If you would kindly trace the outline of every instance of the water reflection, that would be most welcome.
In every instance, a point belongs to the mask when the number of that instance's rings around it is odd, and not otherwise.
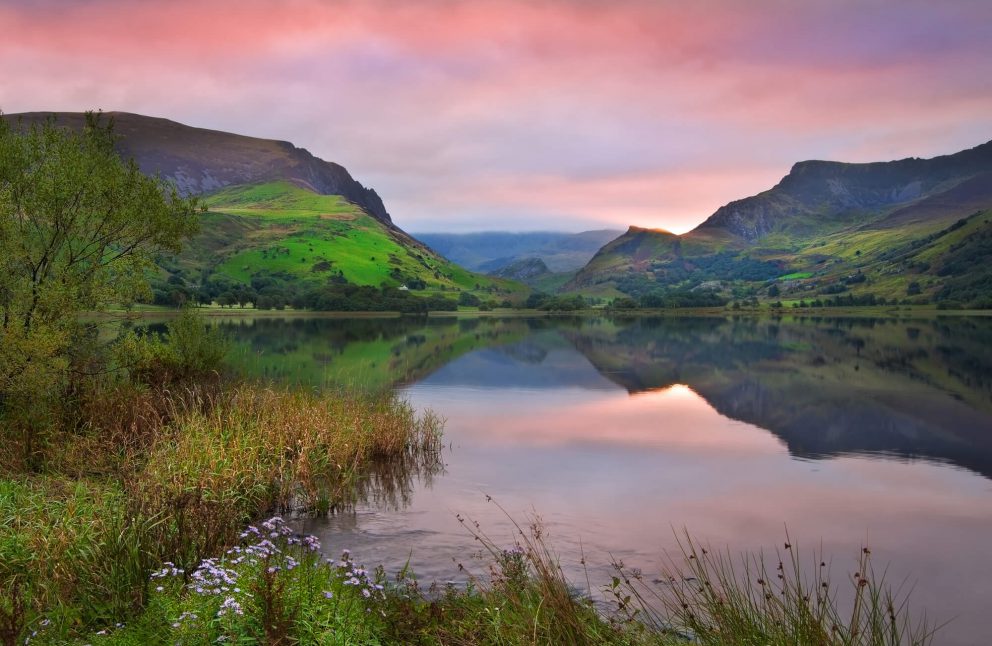
[[[617,385],[633,395],[685,385],[726,417],[758,426],[774,433],[795,457],[816,458],[849,454],[874,454],[903,459],[922,458],[953,463],[992,477],[992,344],[992,320],[955,318],[908,321],[852,318],[783,320],[702,318],[549,319],[249,319],[227,327],[240,342],[234,358],[242,371],[266,378],[311,385],[341,385],[383,389],[412,384],[436,373],[461,387],[560,388],[603,390]],[[636,398],[617,406],[612,415],[615,420],[639,407]]]
[[[488,535],[512,545],[515,528],[484,496],[490,494],[517,519],[540,512],[567,574],[577,583],[587,580],[579,559],[584,552],[593,589],[610,579],[609,555],[650,573],[660,571],[664,552],[674,548],[674,529],[688,527],[696,537],[738,552],[779,544],[787,525],[795,542],[836,555],[839,576],[867,540],[892,580],[918,580],[914,600],[939,619],[957,618],[942,634],[940,644],[975,644],[988,633],[985,612],[992,604],[992,560],[985,547],[992,528],[992,320],[959,318],[910,321],[847,319],[754,320],[661,318],[620,320],[587,318],[562,321],[511,319],[392,320],[367,327],[368,321],[317,320],[288,325],[266,320],[236,327],[244,369],[309,384],[395,387],[417,407],[431,408],[446,417],[446,472],[432,481],[406,480],[386,506],[374,500],[347,514],[307,521],[330,550],[348,547],[367,562],[398,570],[407,560],[424,580],[456,578],[458,562],[472,568],[476,546],[455,520],[456,512],[478,520]]]

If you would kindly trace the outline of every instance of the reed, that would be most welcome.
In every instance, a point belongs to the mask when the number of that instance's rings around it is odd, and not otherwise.
[[[909,608],[909,589],[904,585],[893,588],[886,579],[885,572],[874,569],[870,547],[863,547],[853,563],[853,571],[840,584],[831,579],[831,564],[821,552],[802,557],[799,549],[789,538],[768,558],[764,553],[735,555],[703,546],[686,532],[678,538],[679,552],[670,560],[661,578],[649,582],[640,571],[628,569],[621,563],[614,563],[617,574],[609,591],[622,615],[650,626],[654,631],[710,646],[735,646],[753,644],[799,644],[815,646],[925,646],[932,643],[937,627],[924,616],[914,617]]]
[[[85,393],[69,421],[51,431],[40,445],[44,473],[10,469],[0,484],[0,644],[19,644],[45,620],[49,634],[62,639],[96,625],[111,625],[129,620],[148,602],[148,573],[157,564],[167,560],[189,567],[237,542],[239,530],[269,510],[324,511],[346,508],[363,492],[403,489],[417,468],[438,469],[442,420],[430,413],[418,417],[408,404],[392,396],[369,396],[339,392],[305,392],[216,379],[208,383],[173,383],[160,387],[137,387],[133,383],[109,384],[101,396]]]
[[[150,445],[145,466],[125,481],[137,515],[161,518],[159,541],[174,561],[187,565],[229,543],[241,526],[268,510],[308,510],[329,511],[346,507],[355,502],[359,483],[395,463],[435,464],[440,446],[441,420],[430,413],[418,418],[409,405],[391,396],[369,396],[339,393],[332,394],[239,384],[218,392],[187,391],[173,400],[172,422]]]
[[[478,644],[513,645],[569,644],[578,646],[603,644],[632,646],[670,643],[667,636],[650,630],[641,623],[612,621],[597,609],[590,598],[581,594],[565,575],[539,518],[535,517],[524,527],[507,514],[516,531],[514,543],[507,547],[489,537],[475,521],[459,516],[458,520],[480,546],[480,557],[489,559],[488,574],[479,576],[461,562],[456,567],[469,578],[465,587],[448,586],[439,589],[436,585],[425,591],[419,589],[416,582],[405,577],[406,589],[393,587],[387,595],[387,639],[390,643],[470,645]]]

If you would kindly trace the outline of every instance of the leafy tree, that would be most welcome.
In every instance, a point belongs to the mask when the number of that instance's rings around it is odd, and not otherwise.
[[[529,308],[540,308],[550,297],[549,295],[539,291],[535,291],[529,295],[525,302],[524,307]]]
[[[459,305],[472,307],[473,306],[479,306],[481,303],[481,299],[473,294],[469,292],[463,292],[459,295],[458,302]]]
[[[617,297],[611,301],[610,306],[609,304],[610,309],[636,309],[638,306],[638,301],[629,297]]]
[[[0,120],[0,411],[19,393],[58,394],[58,386],[71,372],[77,348],[89,346],[79,342],[87,333],[79,322],[79,312],[102,310],[115,303],[126,303],[150,295],[145,275],[156,252],[178,252],[181,240],[197,231],[196,201],[180,197],[174,186],[142,174],[133,161],[123,162],[114,149],[113,120],[104,123],[99,114],[87,113],[84,129],[76,132],[61,128],[52,120],[30,126]]]

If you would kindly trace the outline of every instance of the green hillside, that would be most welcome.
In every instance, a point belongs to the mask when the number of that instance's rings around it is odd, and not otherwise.
[[[634,227],[604,247],[563,289],[594,295],[643,297],[652,295],[712,293],[725,300],[754,299],[791,303],[841,301],[845,304],[867,304],[873,299],[978,307],[992,307],[992,147],[992,142],[958,154],[926,160],[916,159],[870,164],[844,164],[833,162],[802,162],[772,190],[728,204],[692,232],[679,236],[667,232]]]
[[[322,288],[367,287],[404,292],[403,296],[458,298],[461,292],[471,292],[483,299],[518,300],[528,292],[523,285],[507,280],[474,274],[442,258],[400,230],[368,215],[363,209],[337,195],[321,195],[286,181],[224,188],[203,198],[208,211],[201,215],[201,231],[177,257],[161,260],[166,273],[154,284],[156,301],[169,301],[185,297],[230,304],[231,298],[275,306],[291,305],[309,291]]]

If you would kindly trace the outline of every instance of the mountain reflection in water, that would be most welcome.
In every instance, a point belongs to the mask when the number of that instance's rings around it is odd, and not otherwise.
[[[595,591],[611,577],[610,555],[651,575],[660,571],[666,550],[675,549],[674,532],[684,527],[701,540],[737,552],[778,545],[786,532],[809,553],[823,546],[843,579],[866,540],[892,582],[919,582],[912,597],[933,619],[955,619],[941,634],[938,644],[981,644],[988,635],[987,608],[992,606],[992,557],[987,552],[992,515],[992,319],[938,318],[925,320],[657,318],[532,319],[512,318],[248,320],[228,327],[239,346],[235,360],[246,373],[312,386],[396,389],[417,408],[430,408],[445,417],[445,469],[432,478],[414,474],[352,512],[301,521],[331,551],[346,547],[363,560],[395,572],[407,562],[424,581],[457,579],[459,562],[484,577],[486,566],[473,557],[479,548],[454,519],[456,512],[477,521],[492,539],[512,545],[516,529],[485,496],[490,494],[519,521],[538,512],[569,579]]]
[[[794,320],[659,317],[623,319],[588,318],[560,319],[479,318],[471,319],[255,319],[227,326],[241,345],[237,356],[243,371],[265,378],[316,385],[339,385],[384,389],[415,383],[446,366],[450,378],[465,386],[531,388],[570,386],[603,390],[617,385],[633,395],[684,387],[699,395],[722,415],[766,429],[782,440],[792,455],[806,459],[857,453],[948,462],[992,478],[992,319],[952,317],[910,321],[863,318],[802,318]],[[628,404],[615,408],[619,419]]]

